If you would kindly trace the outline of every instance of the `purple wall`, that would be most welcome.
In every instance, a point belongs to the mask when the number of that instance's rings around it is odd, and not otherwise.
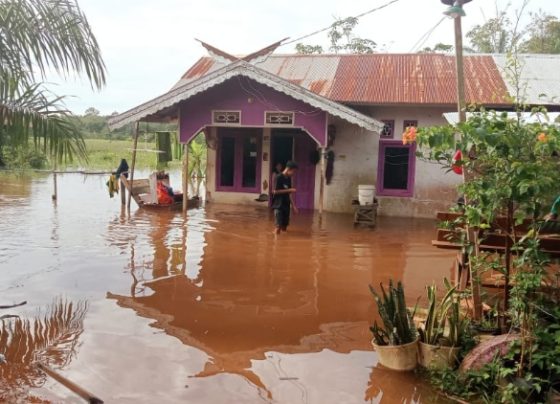
[[[231,79],[221,84],[195,96],[181,104],[180,138],[183,143],[188,141],[198,134],[201,129],[212,124],[211,110],[241,110],[241,126],[265,126],[264,120],[265,111],[295,111],[295,121],[294,126],[306,130],[320,145],[325,145],[326,141],[327,121],[327,113],[317,109],[303,102],[294,99],[269,87],[262,85],[244,77]],[[250,97],[253,103],[249,103]]]

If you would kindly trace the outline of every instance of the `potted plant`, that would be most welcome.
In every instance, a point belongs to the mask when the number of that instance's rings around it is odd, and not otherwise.
[[[387,292],[381,283],[380,287],[382,291],[380,296],[371,285],[370,290],[377,305],[378,312],[383,325],[379,326],[376,320],[370,328],[373,336],[372,344],[378,355],[380,364],[392,370],[404,371],[413,370],[417,365],[418,335],[413,322],[414,312],[407,309],[403,287],[400,281],[395,288],[391,279]]]
[[[445,280],[447,291],[441,300],[437,303],[437,288],[433,285],[427,287],[428,307],[426,319],[422,326],[418,330],[420,338],[419,345],[419,362],[422,367],[431,368],[443,369],[457,365],[459,352],[461,348],[460,343],[467,325],[467,320],[461,316],[459,299],[455,295],[456,288],[451,286],[446,278]]]

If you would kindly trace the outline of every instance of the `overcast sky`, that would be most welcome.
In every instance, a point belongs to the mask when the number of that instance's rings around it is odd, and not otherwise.
[[[296,38],[333,23],[333,18],[353,16],[388,2],[388,0],[286,0],[279,1],[259,0],[79,0],[80,5],[85,12],[99,41],[108,70],[107,86],[101,92],[93,92],[87,83],[74,80],[53,86],[54,93],[73,95],[66,102],[71,111],[80,114],[89,107],[95,107],[105,114],[115,111],[122,112],[167,91],[198,58],[205,55],[205,50],[193,38],[198,38],[233,54],[247,54],[285,37]],[[379,52],[410,52],[421,37],[440,20],[445,6],[438,0],[400,0],[396,3],[362,18],[356,32],[359,36],[372,39],[378,43]],[[464,32],[495,14],[494,0],[475,0],[465,6],[467,17],[463,19]],[[446,19],[431,35],[425,46],[440,42],[453,43],[452,21]],[[529,11],[541,9],[560,17],[560,0],[531,0]],[[306,39],[305,43],[323,45],[328,48],[326,33]],[[289,53],[294,51],[293,44],[280,48],[278,52]],[[511,0],[513,10],[518,8],[523,0]],[[498,0],[498,4],[503,7],[509,1]]]

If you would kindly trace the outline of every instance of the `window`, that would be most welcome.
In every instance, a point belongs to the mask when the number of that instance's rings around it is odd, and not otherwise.
[[[258,193],[260,186],[261,164],[260,159],[262,134],[260,130],[250,129],[241,129],[239,130],[222,130],[219,134],[219,143],[217,153],[217,178],[216,189],[219,191]]]
[[[418,121],[416,120],[404,120],[403,123],[403,132],[406,131],[407,128],[412,126],[417,127],[418,127]]]
[[[413,196],[415,168],[415,154],[416,148],[415,144],[408,145],[404,145],[399,141],[381,141],[379,147],[378,179],[377,180],[379,196],[394,196],[409,197]]]
[[[384,120],[380,121],[383,122],[384,126],[381,132],[380,137],[383,138],[391,138],[391,140],[394,136],[394,132],[395,122],[394,120]]]

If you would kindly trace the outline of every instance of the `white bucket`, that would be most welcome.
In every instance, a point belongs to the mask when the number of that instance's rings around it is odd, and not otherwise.
[[[359,185],[358,188],[358,197],[360,205],[370,205],[374,203],[376,188],[374,185]]]

